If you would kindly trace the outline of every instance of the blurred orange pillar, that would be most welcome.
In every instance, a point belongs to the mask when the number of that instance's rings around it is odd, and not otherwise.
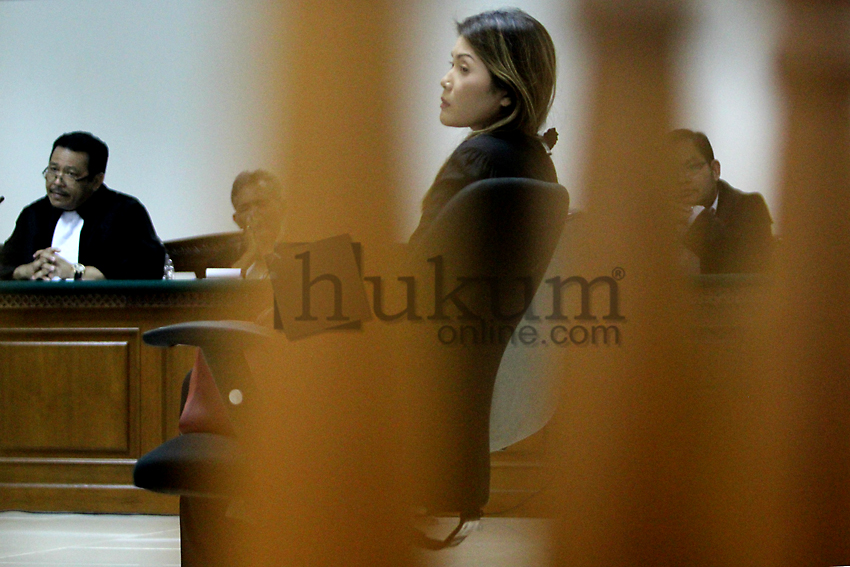
[[[781,465],[785,467],[782,486],[784,541],[783,565],[850,565],[850,326],[850,152],[850,1],[787,1],[786,31],[780,59],[780,75],[787,110],[781,220],[783,230],[778,317],[775,343],[777,379],[782,388],[788,421],[779,432],[787,442]]]
[[[281,339],[277,349],[253,355],[251,362],[263,383],[263,408],[254,425],[249,449],[261,466],[252,482],[247,508],[254,517],[243,565],[327,565],[398,566],[410,563],[404,529],[408,511],[404,506],[404,478],[399,475],[399,385],[393,362],[394,344],[385,327],[368,323],[357,329],[329,332],[293,341]],[[287,240],[308,242],[346,233],[362,244],[366,263],[381,265],[376,251],[396,238],[396,206],[392,112],[398,85],[390,79],[395,51],[391,3],[315,0],[287,3],[281,23],[282,47],[268,67],[284,87],[284,181],[290,205]]]

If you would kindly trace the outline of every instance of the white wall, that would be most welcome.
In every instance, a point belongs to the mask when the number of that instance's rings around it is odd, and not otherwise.
[[[46,165],[52,141],[64,131],[86,129],[106,140],[111,152],[106,184],[137,196],[145,203],[163,240],[232,229],[229,190],[233,177],[244,168],[266,167],[276,171],[282,148],[274,142],[275,110],[282,106],[265,80],[270,72],[262,48],[270,42],[286,42],[285,30],[272,29],[270,11],[284,9],[274,0],[0,0],[0,192],[7,200],[0,207],[0,240],[9,235],[20,208],[44,194],[40,172]],[[768,1],[700,0],[695,3],[695,23],[679,57],[681,102],[676,125],[704,130],[713,141],[725,179],[744,190],[764,192],[776,217],[775,172],[779,111],[772,70],[776,17]],[[410,30],[398,53],[398,78],[407,86],[397,112],[399,161],[404,170],[405,219],[408,233],[415,227],[419,202],[441,163],[465,134],[438,124],[440,85],[455,38],[454,20],[504,4],[472,0],[432,0],[405,6],[398,23]],[[558,95],[549,121],[562,135],[553,155],[562,181],[571,190],[574,204],[581,206],[581,148],[586,134],[585,95],[590,71],[577,12],[578,0],[516,0],[511,4],[525,9],[548,26],[559,54]]]

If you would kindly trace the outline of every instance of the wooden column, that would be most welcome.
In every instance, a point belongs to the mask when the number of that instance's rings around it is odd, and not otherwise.
[[[784,556],[782,565],[850,565],[850,333],[847,322],[850,318],[850,169],[850,1],[788,2],[787,31],[779,65],[787,111],[781,221],[783,229],[780,292],[781,308],[775,347],[780,357],[776,370],[788,415],[787,427],[779,433],[785,435],[783,502]]]
[[[327,332],[292,341],[282,338],[277,346],[250,360],[263,383],[264,407],[255,423],[248,449],[263,466],[249,482],[248,508],[254,520],[243,565],[326,565],[399,566],[409,564],[404,528],[409,520],[403,502],[397,443],[403,409],[397,404],[399,361],[387,325],[366,323],[360,328]],[[357,3],[334,0],[289,2],[285,21],[280,24],[285,33],[282,52],[273,67],[287,85],[285,109],[286,154],[284,178],[291,204],[288,231],[289,240],[307,242],[345,234],[362,245],[364,263],[372,273],[380,269],[381,246],[395,240],[396,201],[392,149],[392,107],[398,85],[392,64],[396,57],[390,2]]]
[[[668,243],[672,232],[661,211],[664,198],[653,147],[668,128],[667,56],[678,21],[676,3],[640,2],[626,7],[617,2],[589,1],[584,4],[594,46],[595,74],[587,188],[589,193],[584,241],[576,244],[588,280],[619,267],[623,316],[623,348],[599,354],[577,348],[563,368],[566,397],[561,417],[556,544],[556,565],[846,565],[850,563],[850,340],[847,324],[850,314],[850,220],[850,5],[846,2],[787,2],[787,31],[778,62],[786,111],[782,185],[781,235],[775,269],[762,283],[732,290],[732,301],[719,301],[705,285],[695,286],[676,275]]]
[[[574,245],[583,278],[609,277],[620,293],[622,344],[616,348],[574,348],[562,367],[566,393],[559,421],[562,452],[557,458],[560,475],[556,565],[691,565],[699,545],[690,514],[693,508],[694,448],[698,431],[691,413],[694,387],[688,364],[681,320],[688,315],[684,299],[684,278],[676,263],[676,236],[662,148],[671,120],[670,58],[673,41],[682,19],[679,3],[590,1],[582,3],[594,65],[587,174],[583,184],[588,197],[581,236]],[[607,295],[604,286],[598,286],[594,302]],[[606,313],[604,302],[596,314]]]

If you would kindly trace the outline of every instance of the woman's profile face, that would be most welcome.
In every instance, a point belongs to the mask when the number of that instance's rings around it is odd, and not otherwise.
[[[491,74],[464,37],[460,35],[451,54],[451,68],[442,79],[440,84],[443,88],[441,103],[440,122],[446,126],[459,127],[469,127],[475,130],[483,129],[496,120],[502,108],[511,104],[506,91],[494,88]]]

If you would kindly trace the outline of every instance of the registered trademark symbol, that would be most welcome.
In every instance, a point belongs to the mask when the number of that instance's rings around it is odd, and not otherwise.
[[[612,277],[616,280],[620,280],[624,279],[625,275],[625,271],[623,268],[617,267],[612,270]]]

